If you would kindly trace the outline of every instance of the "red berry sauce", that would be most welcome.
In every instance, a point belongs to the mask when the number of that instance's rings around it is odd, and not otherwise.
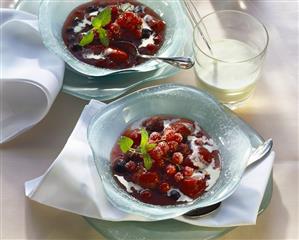
[[[122,41],[128,41],[136,46],[141,54],[154,55],[161,47],[164,41],[165,31],[166,27],[165,23],[158,14],[148,7],[134,0],[95,0],[76,7],[68,16],[64,24],[62,31],[63,40],[67,48],[75,57],[81,61],[94,66],[102,68],[115,69],[119,69],[128,68],[140,64],[146,60],[138,58],[132,49],[126,45],[117,42]],[[109,40],[109,45],[106,47],[102,44],[96,31],[94,31],[94,38],[92,42],[84,46],[79,45],[83,35],[93,28],[91,21],[95,17],[106,7],[111,8],[111,19],[110,23],[103,27],[107,31],[107,35]]]
[[[205,131],[201,128],[197,122],[191,120],[169,116],[153,116],[153,117],[135,122],[130,127],[126,129],[122,135],[132,139],[132,149],[125,153],[122,152],[118,143],[114,147],[111,154],[112,166],[112,173],[117,183],[132,196],[145,203],[157,205],[170,205],[181,204],[194,201],[215,184],[220,174],[221,166],[221,159],[219,151],[215,143]],[[142,141],[142,132],[146,131],[148,136],[148,142],[152,148],[147,151],[152,163],[150,167],[146,169],[144,162],[144,157],[139,149]]]

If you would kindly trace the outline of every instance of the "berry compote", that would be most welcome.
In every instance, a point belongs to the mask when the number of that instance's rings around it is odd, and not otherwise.
[[[199,125],[196,121],[170,116],[155,116],[135,122],[126,129],[113,148],[111,155],[112,167],[112,173],[117,183],[129,194],[141,201],[149,204],[160,205],[172,205],[185,203],[194,201],[215,184],[220,174],[221,166],[221,160],[219,151],[217,146],[213,140]]]
[[[134,0],[95,0],[76,7],[68,16],[64,24],[62,31],[63,40],[67,48],[77,59],[88,64],[101,68],[118,69],[128,68],[140,64],[146,60],[136,57],[136,52],[120,41],[128,41],[136,46],[141,54],[154,55],[161,47],[164,41],[166,25],[159,15],[150,8]]]

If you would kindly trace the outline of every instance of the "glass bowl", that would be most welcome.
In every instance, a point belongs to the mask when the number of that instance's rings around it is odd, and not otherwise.
[[[58,0],[42,0],[39,9],[39,27],[44,44],[51,50],[59,56],[73,69],[85,75],[92,76],[104,76],[115,73],[122,72],[129,72],[134,71],[141,72],[145,72],[157,69],[166,64],[153,60],[147,61],[144,63],[131,68],[115,70],[100,68],[81,62],[70,53],[63,42],[61,31],[65,20],[71,11],[76,7],[84,3],[89,2],[88,0],[56,1]],[[166,23],[167,28],[166,29],[165,41],[162,46],[157,55],[162,56],[176,56],[177,50],[182,44],[184,36],[184,27],[186,24],[187,19],[180,1],[172,1],[162,0],[158,1],[146,0],[140,0],[140,2],[155,10],[163,19]]]
[[[114,206],[123,211],[133,214],[139,215],[152,220],[162,220],[176,217],[196,208],[204,207],[219,202],[230,196],[236,189],[244,171],[249,156],[251,151],[251,144],[248,137],[234,121],[234,116],[224,109],[225,108],[212,97],[205,93],[195,88],[180,85],[168,84],[164,84],[135,92],[111,103],[103,110],[95,115],[91,121],[88,130],[88,139],[93,152],[95,163],[103,184],[104,190],[108,199]],[[197,121],[204,128],[217,144],[220,150],[222,157],[222,170],[219,178],[215,185],[201,197],[190,203],[170,206],[160,206],[143,203],[129,195],[125,190],[121,189],[112,176],[111,169],[110,154],[113,147],[119,137],[126,128],[133,122],[142,118],[160,114],[173,115],[184,117]]]

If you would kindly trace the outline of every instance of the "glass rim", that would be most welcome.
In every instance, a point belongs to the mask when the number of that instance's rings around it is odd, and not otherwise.
[[[255,17],[249,14],[242,11],[234,10],[219,10],[217,11],[216,11],[209,13],[201,18],[199,22],[197,22],[193,28],[193,41],[195,44],[194,46],[200,50],[203,54],[212,59],[220,62],[227,63],[242,63],[250,61],[261,56],[265,53],[269,43],[269,34],[267,29],[263,23]],[[246,15],[246,16],[251,18],[259,24],[260,24],[266,35],[266,41],[265,45],[261,51],[260,51],[253,57],[248,58],[244,60],[238,61],[226,61],[213,56],[202,49],[195,40],[195,30],[201,27],[199,27],[200,23],[201,25],[205,19],[211,15],[222,13],[226,13],[224,12],[228,13],[228,12],[241,14]]]

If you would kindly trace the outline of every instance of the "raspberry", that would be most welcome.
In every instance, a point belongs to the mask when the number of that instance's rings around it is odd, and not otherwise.
[[[170,141],[169,143],[168,141],[169,151],[170,152],[175,152],[176,151],[178,147],[178,143],[174,141]]]
[[[132,30],[132,29],[136,29],[142,24],[142,20],[136,14],[132,12],[124,12],[117,20],[117,22],[121,27]]]
[[[186,195],[192,198],[195,198],[201,195],[204,191],[206,187],[206,181],[203,179],[199,179],[199,180],[192,178],[186,178],[182,180],[180,184],[180,190]]]
[[[125,166],[128,170],[128,171],[133,172],[136,170],[136,166],[137,166],[135,162],[131,161],[130,161],[126,163]]]
[[[154,149],[149,152],[150,156],[155,160],[158,160],[162,158],[163,154],[163,153],[162,149],[158,146],[157,145]]]
[[[181,134],[183,137],[187,137],[188,135],[192,135],[191,134],[194,129],[193,124],[185,121],[179,121],[177,122],[176,122],[172,124],[171,125],[171,126],[176,132]]]
[[[140,197],[145,200],[149,200],[147,199],[151,198],[152,194],[150,190],[146,189],[147,190],[142,190],[140,193]]]
[[[158,148],[159,146],[162,150],[164,155],[166,155],[168,152],[170,148],[169,147],[167,143],[168,142],[162,141],[164,142],[161,142],[158,144]]]
[[[160,140],[161,138],[161,137],[160,133],[156,132],[152,132],[150,135],[149,139],[155,142]]]
[[[147,131],[151,132],[155,131],[157,132],[161,132],[164,128],[164,123],[162,118],[158,117],[153,117],[151,118],[146,120],[141,124],[145,127]]]
[[[141,187],[146,188],[152,189],[156,188],[156,187],[159,182],[159,177],[157,173],[155,172],[146,172],[142,174],[141,175],[139,178],[139,183]]]
[[[184,177],[182,173],[181,172],[177,172],[174,176],[175,181],[178,182],[179,182],[184,179]]]
[[[172,176],[176,173],[176,167],[174,165],[170,164],[166,166],[166,171],[167,175]]]
[[[191,151],[188,145],[183,143],[180,143],[178,146],[178,151],[180,152],[185,156],[191,153]]]
[[[130,138],[134,141],[134,144],[138,146],[140,143],[141,139],[141,135],[140,130],[136,129],[132,130],[129,130],[124,133],[124,136],[126,136]]]
[[[185,166],[183,171],[183,175],[186,176],[192,176],[194,169],[192,167],[186,166]]]
[[[172,130],[167,130],[164,132],[164,136],[167,142],[174,141],[174,136],[176,132],[175,131],[171,129]]]
[[[206,148],[202,147],[201,146],[199,150],[200,160],[206,164],[210,164],[212,162],[213,156]]]
[[[173,137],[173,140],[179,143],[182,142],[183,138],[183,136],[179,133],[175,133]]]
[[[165,23],[164,22],[160,20],[153,19],[149,22],[149,26],[157,33],[159,33],[163,31],[165,27]]]
[[[162,193],[166,193],[167,192],[170,190],[170,185],[168,183],[164,182],[162,183],[161,183],[159,188]]]
[[[149,52],[149,54],[155,54],[153,53],[157,50],[157,46],[154,44],[148,44],[146,47],[146,48]]]
[[[155,44],[159,44],[162,43],[163,39],[162,35],[158,35],[154,37],[154,40]]]
[[[120,38],[120,26],[116,23],[112,23],[108,25],[107,28],[109,32],[110,32],[112,36],[111,38],[117,39]]]
[[[175,152],[174,154],[173,152],[172,159],[172,163],[177,164],[181,164],[183,161],[183,154],[180,152]]]

